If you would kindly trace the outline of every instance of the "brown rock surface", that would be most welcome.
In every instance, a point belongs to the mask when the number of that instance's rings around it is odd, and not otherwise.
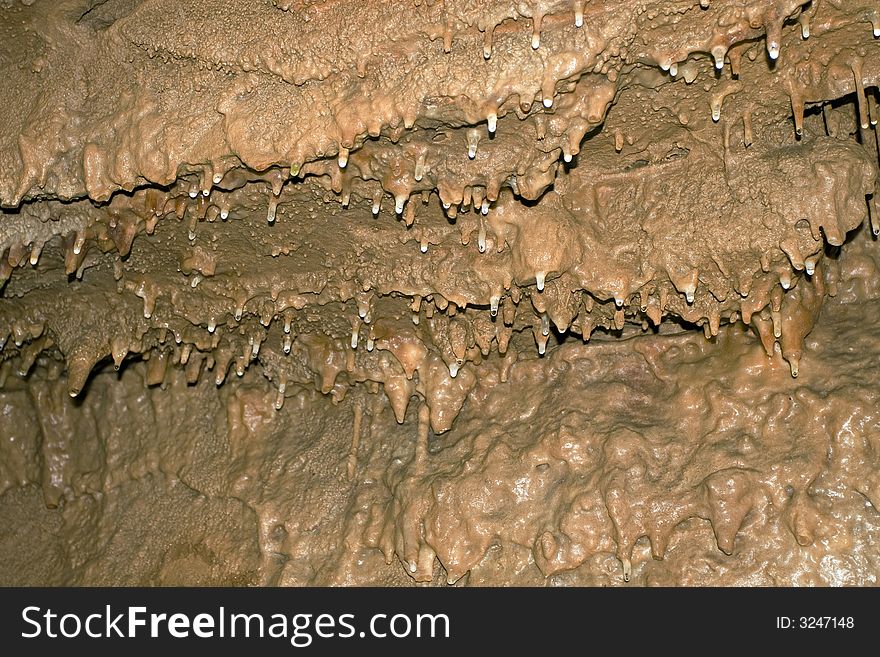
[[[696,0],[580,1],[347,0],[0,0],[0,67],[7,82],[0,117],[0,513],[0,583],[211,584],[875,584],[879,567],[880,431],[875,411],[880,351],[878,92],[880,80],[880,10],[872,0]]]

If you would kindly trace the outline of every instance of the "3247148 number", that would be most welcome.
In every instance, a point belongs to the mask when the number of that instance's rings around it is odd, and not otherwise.
[[[777,629],[853,629],[855,625],[853,617],[842,616],[838,617],[832,616],[802,617],[791,617],[781,616],[777,618]]]

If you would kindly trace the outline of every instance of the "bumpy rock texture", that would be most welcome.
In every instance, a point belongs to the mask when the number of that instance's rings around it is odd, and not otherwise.
[[[0,518],[0,584],[701,584],[876,584],[880,568],[880,247],[879,155],[880,7],[875,0],[492,0],[0,0],[0,69],[6,82],[0,117]]]

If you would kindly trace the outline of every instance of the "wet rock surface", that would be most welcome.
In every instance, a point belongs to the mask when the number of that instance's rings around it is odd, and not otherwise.
[[[880,434],[875,415],[880,297],[877,273],[880,10],[868,0],[658,2],[494,2],[0,0],[0,65],[9,83],[0,116],[0,516],[11,531],[0,540],[0,582],[40,584],[665,584],[876,584]]]

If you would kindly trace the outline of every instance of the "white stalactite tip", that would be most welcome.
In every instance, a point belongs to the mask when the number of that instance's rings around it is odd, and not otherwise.
[[[478,236],[478,249],[480,253],[484,253],[486,250],[486,235],[484,230],[481,226]]]
[[[541,356],[545,355],[546,349],[546,342],[547,341],[543,340],[538,342],[538,352]]]
[[[550,328],[548,314],[544,313],[541,318],[541,332],[544,337],[549,336]]]
[[[228,218],[229,214],[228,210],[226,209],[221,209],[220,214],[220,216],[222,220],[226,220]]]
[[[381,207],[381,205],[379,201],[375,201],[372,206],[372,213],[375,217],[379,214]]]
[[[372,352],[374,348],[374,340],[370,337],[369,336],[366,342],[367,352]]]
[[[498,310],[500,301],[500,297],[494,294],[490,299],[490,313],[493,317],[497,315]]]
[[[206,197],[210,196],[211,190],[211,188],[209,187],[207,188],[202,190],[202,194],[205,198]]]
[[[579,9],[575,11],[575,27],[579,28],[583,26],[584,15],[583,14],[583,10]]]
[[[269,205],[267,209],[267,223],[271,224],[275,222],[277,208],[276,204],[270,201]]]
[[[217,184],[221,183],[223,178],[223,174],[219,173],[215,173],[212,179],[212,180],[214,184]]]
[[[427,253],[428,249],[428,244],[427,242],[423,240],[420,244],[420,251],[423,253]]]
[[[539,292],[543,291],[545,285],[545,281],[546,273],[542,271],[536,273],[536,285]]]
[[[802,36],[804,40],[809,39],[810,35],[810,27],[809,23],[803,23],[801,24],[802,32]]]
[[[721,110],[721,105],[716,103],[712,105],[712,118],[713,122],[717,122],[720,120]]]
[[[350,344],[352,349],[357,349],[359,336],[358,328],[355,328],[352,332]]]
[[[189,194],[190,198],[196,198],[198,195],[198,189],[194,187],[190,189]]]
[[[406,201],[406,197],[402,196],[396,196],[395,199],[395,211],[398,215],[403,213],[404,208]]]
[[[692,304],[694,302],[695,296],[695,290],[692,288],[688,289],[687,289],[685,294],[686,298],[688,304]]]
[[[536,50],[540,48],[540,44],[541,38],[540,32],[535,31],[537,32],[533,32],[531,39],[531,45],[532,49]]]
[[[672,63],[669,69],[669,73],[671,77],[676,77],[678,72],[678,67],[677,63]]]
[[[563,159],[565,163],[570,163],[572,160],[572,155],[569,153],[564,151],[563,154]]]
[[[489,133],[493,135],[496,131],[497,125],[497,114],[492,113],[487,116],[487,128]]]
[[[767,48],[770,59],[774,61],[778,59],[780,53],[780,49],[779,44],[774,41],[769,42]]]
[[[623,298],[621,298],[616,296],[614,297],[615,303],[615,304],[618,308],[622,307],[624,302]]]
[[[551,108],[553,104],[553,96],[543,97],[542,103],[545,108]]]
[[[715,68],[719,70],[723,68],[724,64],[724,60],[726,53],[726,49],[721,46],[717,46],[712,49],[712,53],[714,60],[715,64]]]
[[[485,216],[486,215],[488,215],[489,210],[490,206],[489,202],[486,198],[482,201],[481,208],[481,214]]]
[[[476,129],[469,129],[466,136],[468,147],[468,155],[469,159],[474,159],[476,155],[480,136]],[[444,208],[448,210],[449,204],[444,203]]]
[[[459,364],[457,362],[449,363],[449,373],[451,378],[456,378],[460,368]]]
[[[349,153],[348,149],[340,148],[338,156],[338,164],[340,169],[346,168],[348,161]]]
[[[208,332],[213,334],[215,332],[216,328],[216,324],[214,321],[210,321],[207,326],[207,328]]]
[[[814,274],[815,268],[815,262],[811,260],[807,260],[806,262],[805,260],[805,270],[807,274],[811,276]]]

